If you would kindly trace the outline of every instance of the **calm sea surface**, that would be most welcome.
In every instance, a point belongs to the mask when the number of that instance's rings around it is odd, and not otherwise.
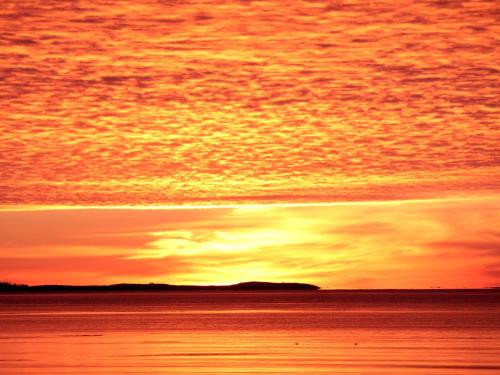
[[[250,373],[289,374],[495,374],[500,372],[500,293],[491,291],[445,292],[344,292],[323,291],[302,293],[165,293],[34,294],[0,295],[0,374],[146,373],[183,374],[246,374]]]

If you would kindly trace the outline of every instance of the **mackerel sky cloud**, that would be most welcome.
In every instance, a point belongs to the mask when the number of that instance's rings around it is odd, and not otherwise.
[[[409,199],[498,189],[500,129],[498,125],[498,24],[495,1],[476,1],[450,8],[446,2],[421,2],[387,6],[374,12],[366,2],[259,1],[253,2],[132,1],[124,5],[100,0],[91,4],[41,1],[5,1],[0,12],[1,43],[0,152],[0,203],[11,205],[27,204],[58,205],[188,204]]]

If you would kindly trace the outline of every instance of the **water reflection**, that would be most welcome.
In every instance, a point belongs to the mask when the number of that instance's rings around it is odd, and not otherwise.
[[[422,374],[493,373],[500,370],[498,358],[500,325],[500,305],[495,294],[454,295],[448,298],[438,294],[430,298],[418,298],[412,303],[406,295],[403,308],[389,302],[386,297],[362,295],[349,300],[334,293],[324,292],[320,295],[269,294],[265,296],[246,294],[231,296],[217,295],[218,307],[201,294],[157,295],[148,297],[131,294],[129,303],[120,314],[105,312],[114,308],[125,297],[109,295],[99,301],[99,297],[88,295],[64,296],[64,306],[55,304],[56,296],[38,296],[37,303],[29,306],[30,295],[18,297],[15,307],[7,303],[10,297],[0,296],[2,303],[0,346],[2,354],[0,365],[3,373],[118,373],[219,374],[223,373],[314,374],[340,373],[353,374]],[[169,302],[178,301],[166,311],[151,311],[160,305],[169,306]],[[244,306],[235,312],[232,301],[235,297]],[[195,303],[200,310],[194,315],[188,311]],[[281,310],[272,310],[273,303],[281,303]],[[39,307],[45,311],[39,315],[31,316]],[[296,301],[305,298],[306,302],[295,306]],[[352,303],[358,307],[352,310]]]

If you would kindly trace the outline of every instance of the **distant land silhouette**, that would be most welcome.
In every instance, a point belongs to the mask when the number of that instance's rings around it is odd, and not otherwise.
[[[81,292],[134,291],[313,291],[321,289],[315,285],[300,283],[277,283],[252,281],[250,282],[244,282],[236,284],[220,286],[178,285],[151,283],[147,284],[135,284],[125,283],[109,285],[90,285],[84,286],[62,285],[39,285],[31,286],[23,284],[16,284],[4,282],[0,282],[0,292]]]

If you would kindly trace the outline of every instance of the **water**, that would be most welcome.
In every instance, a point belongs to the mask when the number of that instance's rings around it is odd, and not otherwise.
[[[332,374],[492,374],[500,372],[500,293],[491,291],[445,292],[344,292],[323,291],[303,293],[170,293],[34,294],[0,295],[0,374],[94,374],[98,373],[213,374]]]

